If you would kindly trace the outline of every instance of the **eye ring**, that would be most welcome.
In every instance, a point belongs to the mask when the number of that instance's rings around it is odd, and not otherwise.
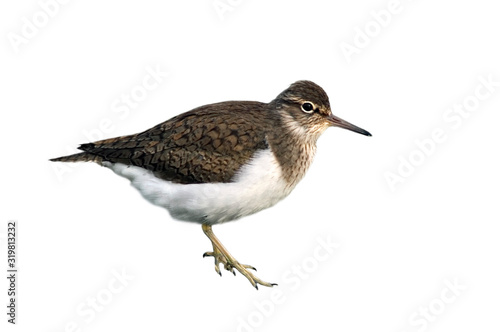
[[[309,102],[304,102],[301,106],[302,111],[309,114],[314,112],[315,108],[313,103]]]

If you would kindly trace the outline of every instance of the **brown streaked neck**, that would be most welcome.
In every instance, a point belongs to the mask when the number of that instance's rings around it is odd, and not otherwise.
[[[292,117],[283,111],[279,110],[274,110],[269,118],[270,123],[272,124],[268,132],[267,137],[270,147],[277,159],[282,169],[284,178],[288,183],[291,189],[302,179],[312,162],[316,151],[316,142],[319,135],[311,135],[304,128],[294,121]]]

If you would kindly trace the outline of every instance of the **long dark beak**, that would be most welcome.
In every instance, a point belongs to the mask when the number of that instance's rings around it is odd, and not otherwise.
[[[372,136],[369,132],[346,121],[340,118],[333,115],[332,115],[327,118],[327,119],[331,126],[334,126],[350,130],[351,131],[362,134],[366,136]]]

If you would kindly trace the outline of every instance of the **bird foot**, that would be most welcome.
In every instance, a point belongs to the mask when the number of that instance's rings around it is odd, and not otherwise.
[[[253,286],[258,290],[258,284],[268,287],[276,286],[278,284],[266,282],[257,277],[247,269],[250,269],[256,271],[256,268],[250,265],[242,264],[237,261],[227,257],[215,247],[213,252],[205,252],[202,257],[214,257],[215,265],[215,270],[221,277],[220,264],[223,264],[224,269],[232,273],[236,276],[235,269],[248,279]]]
[[[204,230],[207,235],[212,242],[213,248],[213,252],[205,252],[202,257],[214,257],[215,265],[215,270],[221,277],[220,264],[228,271],[234,273],[232,274],[236,276],[235,269],[248,279],[252,286],[258,290],[258,284],[268,287],[278,286],[276,283],[272,283],[266,282],[257,277],[248,270],[250,269],[256,271],[256,268],[250,265],[240,263],[224,248],[220,242],[211,231],[211,226],[209,231],[208,226],[204,226]]]

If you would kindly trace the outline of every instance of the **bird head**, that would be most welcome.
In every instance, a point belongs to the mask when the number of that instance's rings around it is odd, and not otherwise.
[[[307,134],[313,137],[317,138],[328,128],[333,126],[350,130],[368,136],[372,136],[369,132],[346,121],[332,114],[328,96],[324,90],[318,85],[310,81],[301,80],[294,83],[287,89],[280,93],[273,102],[280,113],[280,115],[284,117],[287,124],[292,130]]]

